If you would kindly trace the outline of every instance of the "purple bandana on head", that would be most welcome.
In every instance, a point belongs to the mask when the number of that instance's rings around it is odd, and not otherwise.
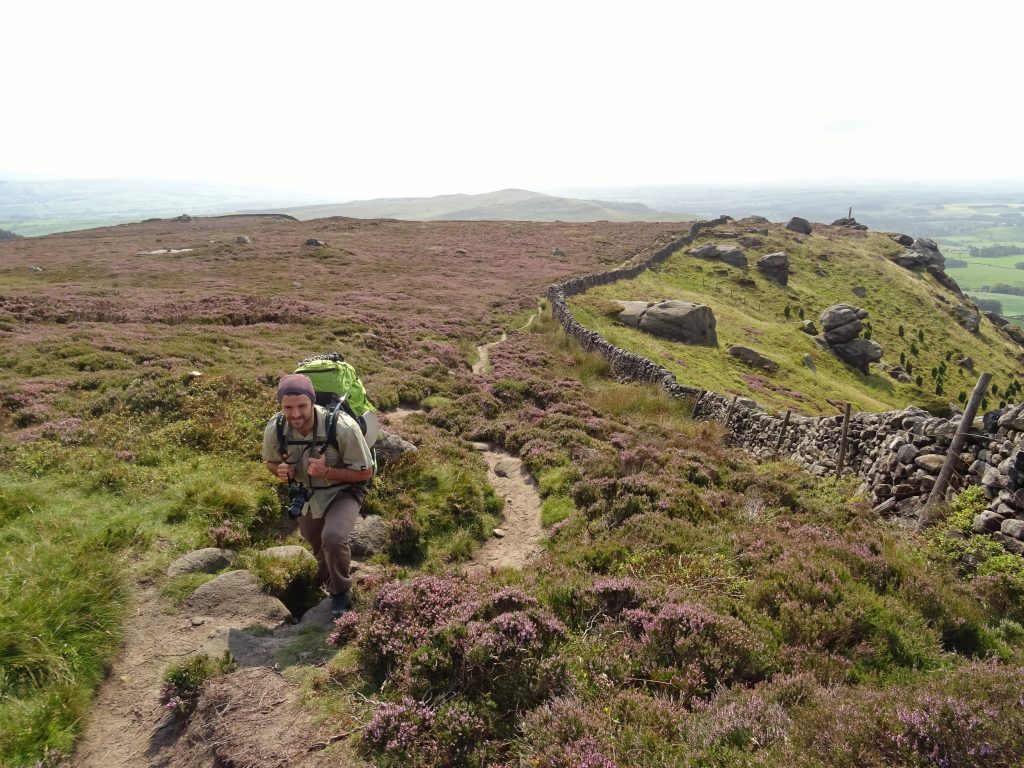
[[[315,393],[313,385],[310,379],[306,376],[302,374],[289,374],[284,376],[280,379],[277,391],[277,400],[279,404],[285,395],[302,395],[306,396],[315,403]]]

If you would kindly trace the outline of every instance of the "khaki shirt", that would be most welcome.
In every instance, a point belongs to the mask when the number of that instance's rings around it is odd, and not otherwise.
[[[326,442],[328,410],[320,406],[314,406],[314,436],[298,434],[285,420],[284,431],[286,442],[316,440],[316,446],[288,444],[288,461],[295,469],[294,480],[315,491],[306,509],[313,518],[320,518],[339,493],[357,491],[356,496],[361,501],[366,482],[347,484],[332,483],[321,478],[310,478],[307,469],[309,458],[319,458],[321,446]],[[373,466],[372,457],[357,423],[346,413],[339,411],[335,443],[326,446],[327,467],[340,467],[361,471]],[[282,460],[277,437],[277,414],[267,424],[264,435],[262,457],[264,461],[277,462]]]

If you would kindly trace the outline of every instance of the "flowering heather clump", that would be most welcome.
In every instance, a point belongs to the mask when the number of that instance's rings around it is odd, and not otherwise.
[[[394,669],[402,666],[411,652],[425,642],[435,627],[453,617],[467,588],[465,581],[452,577],[422,576],[406,582],[393,581],[382,584],[368,613],[368,620],[360,634],[359,641],[370,668],[380,675],[387,675]]]
[[[640,661],[644,677],[677,685],[683,697],[707,695],[717,685],[756,681],[766,673],[766,645],[738,619],[717,614],[697,603],[667,603],[656,612],[642,609],[626,610],[623,616],[633,635],[639,641]]]
[[[235,520],[224,518],[219,525],[211,526],[208,531],[213,541],[215,546],[228,548],[242,545],[248,542],[250,536],[241,523]]]
[[[120,450],[116,452],[115,457],[117,460],[128,463],[132,463],[136,460],[136,456],[134,452],[129,450]]]
[[[334,621],[333,628],[327,639],[327,643],[331,645],[343,645],[355,639],[357,635],[360,619],[359,614],[355,611],[348,611]]]
[[[912,706],[896,705],[896,717],[903,730],[891,735],[899,755],[910,763],[949,768],[976,764],[987,765],[996,755],[996,749],[986,740],[982,726],[985,720],[997,722],[998,713],[994,708],[988,707],[976,711],[974,706],[961,698],[924,694]]]
[[[425,768],[447,768],[453,766],[486,765],[493,749],[487,742],[493,735],[490,713],[462,699],[450,699],[435,707],[406,696],[399,703],[387,702],[379,706],[374,716],[362,733],[361,746],[363,750],[377,755],[379,763],[385,766]]]
[[[394,561],[401,561],[411,557],[419,550],[422,531],[419,523],[411,512],[406,511],[399,516],[387,520],[388,542],[388,554]]]
[[[618,618],[623,611],[640,607],[642,600],[643,588],[636,580],[629,578],[607,578],[595,580],[591,586],[584,591],[582,597],[585,606],[585,611],[592,616],[602,616],[610,618]]]

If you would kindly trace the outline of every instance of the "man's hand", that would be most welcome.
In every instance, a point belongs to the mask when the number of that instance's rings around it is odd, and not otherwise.
[[[285,482],[290,481],[294,476],[294,467],[285,461],[283,461],[277,465],[276,472],[279,479]],[[282,457],[287,460],[287,454]]]
[[[326,462],[326,456],[323,455],[318,458],[311,458],[307,464],[307,472],[310,477],[321,479],[326,478],[328,470]]]

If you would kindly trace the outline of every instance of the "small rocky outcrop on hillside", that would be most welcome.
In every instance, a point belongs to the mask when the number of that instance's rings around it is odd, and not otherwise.
[[[845,363],[865,374],[869,373],[869,364],[881,360],[884,349],[876,342],[859,337],[863,327],[863,321],[870,315],[863,309],[849,304],[838,304],[826,308],[819,317],[824,332],[817,339]]]
[[[945,260],[934,240],[924,238],[920,238],[895,257],[895,261],[900,267],[909,268],[935,266],[944,271]]]
[[[832,226],[834,226],[861,231],[869,230],[866,225],[861,224],[851,217],[843,217],[832,222]]]
[[[958,305],[953,310],[957,321],[964,329],[971,333],[978,333],[980,326],[981,316],[979,311],[974,306]]]
[[[697,258],[718,260],[735,267],[744,268],[748,267],[748,261],[744,252],[739,246],[710,243],[706,243],[690,250],[689,254]]]
[[[774,252],[761,257],[756,263],[757,269],[770,279],[783,285],[787,285],[790,272],[790,261],[788,255],[784,252]]]
[[[619,322],[639,329],[657,336],[689,344],[717,346],[716,320],[710,306],[679,300],[670,300],[654,303],[635,301],[615,300],[625,308],[615,317]]]

